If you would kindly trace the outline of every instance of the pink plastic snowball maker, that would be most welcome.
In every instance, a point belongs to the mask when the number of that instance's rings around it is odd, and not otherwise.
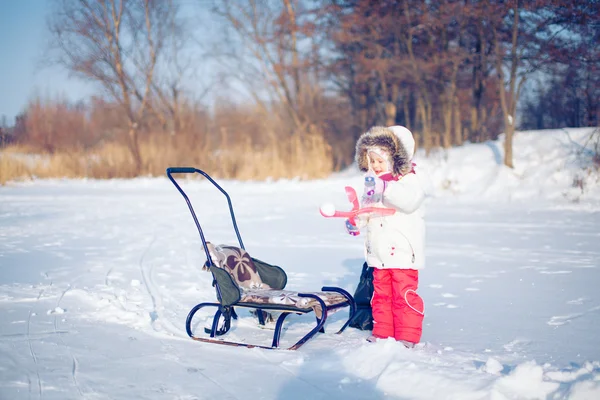
[[[383,216],[388,216],[394,214],[396,210],[395,209],[379,207],[368,207],[360,208],[360,206],[356,192],[352,187],[346,185],[345,189],[347,196],[353,207],[351,211],[338,211],[333,204],[323,204],[320,208],[320,212],[324,217],[331,218],[335,217],[344,218],[348,218],[348,219],[352,225],[356,225],[355,219],[358,215],[365,214],[375,214]]]

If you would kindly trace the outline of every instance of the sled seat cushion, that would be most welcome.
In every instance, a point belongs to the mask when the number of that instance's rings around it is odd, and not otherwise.
[[[300,292],[285,290],[264,290],[249,289],[242,290],[240,303],[244,303],[244,306],[255,306],[258,308],[296,311],[305,313],[311,311],[315,311],[316,317],[321,318],[322,312],[320,303],[314,298],[298,296],[304,292]],[[336,292],[311,292],[305,293],[319,297],[328,309],[347,303],[348,299],[341,294]]]
[[[237,247],[224,245],[217,245],[207,242],[210,256],[216,268],[210,268],[219,284],[220,292],[217,294],[222,305],[230,305],[244,303],[243,306],[254,306],[258,308],[288,310],[300,312],[307,312],[314,310],[319,319],[322,311],[319,302],[314,298],[298,296],[301,292],[282,290],[286,286],[287,278],[285,273],[280,267],[274,266],[252,258],[245,250]],[[335,292],[321,292],[306,293],[319,297],[324,303],[327,308],[333,308],[337,305],[345,304],[347,300],[342,294]]]
[[[207,242],[207,245],[211,259],[216,267],[226,271],[237,285],[241,289],[253,289],[266,290],[271,289],[271,286],[264,282],[260,275],[256,266],[249,254],[243,249],[237,247],[224,245],[217,245]]]
[[[238,303],[241,298],[241,294],[243,290],[253,289],[260,290],[280,290],[284,289],[287,283],[287,276],[282,268],[269,264],[257,259],[252,258],[245,250],[237,247],[224,245],[217,245],[207,242],[207,246],[212,264],[213,265],[204,264],[212,273],[215,280],[218,284],[217,293],[217,297],[220,303],[225,306],[229,306]]]

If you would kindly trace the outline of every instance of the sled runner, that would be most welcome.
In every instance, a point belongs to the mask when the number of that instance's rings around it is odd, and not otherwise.
[[[207,259],[204,267],[211,273],[216,291],[217,302],[200,303],[192,308],[186,319],[186,331],[191,338],[198,341],[234,346],[255,347],[270,349],[279,348],[279,342],[284,321],[291,314],[300,315],[314,313],[317,325],[287,350],[296,350],[317,333],[324,332],[324,326],[330,311],[346,307],[350,307],[348,319],[337,333],[342,333],[348,325],[355,312],[355,303],[353,297],[346,291],[337,287],[323,287],[318,292],[301,292],[286,290],[287,276],[283,269],[252,257],[246,252],[237,225],[231,200],[227,192],[204,171],[191,167],[171,167],[166,170],[167,176],[184,198],[187,203],[199,233]],[[173,177],[174,173],[200,174],[213,184],[226,198],[239,246],[217,245],[207,241],[189,198]],[[260,324],[264,325],[267,312],[280,312],[275,325],[271,347],[222,340],[216,337],[224,335],[231,329],[231,319],[237,319],[236,307],[255,309]],[[196,337],[192,331],[192,321],[196,312],[205,307],[216,307],[211,329],[204,329],[209,337]]]

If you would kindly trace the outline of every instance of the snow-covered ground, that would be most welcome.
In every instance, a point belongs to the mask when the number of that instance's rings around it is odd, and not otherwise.
[[[431,197],[427,201],[427,267],[420,275],[420,293],[427,307],[422,345],[410,350],[390,340],[367,344],[368,333],[348,328],[341,336],[333,333],[343,322],[346,310],[330,316],[325,334],[319,334],[296,351],[235,348],[191,341],[184,332],[185,316],[194,304],[215,299],[209,274],[200,270],[204,260],[200,239],[183,198],[166,178],[101,181],[50,180],[13,184],[0,188],[0,399],[9,399],[457,399],[600,399],[600,186],[597,174],[583,170],[576,152],[589,130],[519,132],[515,139],[515,172],[503,168],[501,142],[465,146],[416,161],[430,176]],[[327,201],[346,208],[343,186],[360,183],[361,177],[355,169],[319,181],[247,182],[219,181],[232,198],[244,244],[253,256],[283,266],[288,275],[288,288],[310,292],[330,284],[354,291],[362,263],[362,237],[347,236],[342,221],[322,218],[317,209]],[[181,181],[193,201],[207,237],[213,242],[236,243],[224,198],[207,181]],[[241,311],[228,338],[269,345],[271,331],[258,329],[248,313]],[[312,324],[311,316],[292,316],[282,336],[282,347],[294,343]]]

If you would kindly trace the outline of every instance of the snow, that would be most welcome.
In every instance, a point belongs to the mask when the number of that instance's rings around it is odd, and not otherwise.
[[[191,341],[185,333],[185,319],[189,309],[200,302],[216,300],[209,275],[201,269],[204,259],[200,238],[183,199],[167,178],[143,178],[131,180],[49,180],[13,183],[0,189],[0,399],[213,399],[600,399],[600,245],[600,192],[597,172],[587,167],[584,153],[576,156],[590,129],[564,130],[516,133],[514,172],[502,166],[502,141],[468,145],[416,159],[419,168],[430,177],[427,205],[427,268],[421,272],[419,291],[426,304],[423,342],[411,350],[390,339],[367,343],[368,333],[348,328],[342,335],[335,335],[348,312],[342,310],[328,318],[325,334],[319,334],[296,351],[235,348]],[[218,181],[231,196],[245,248],[254,256],[285,268],[290,290],[315,291],[328,284],[354,292],[362,265],[362,237],[347,236],[342,220],[323,218],[318,211],[322,204],[331,203],[341,210],[352,208],[345,198],[344,185],[360,185],[361,177],[355,167],[324,180],[264,182]],[[205,180],[188,180],[178,176],[194,205],[206,236],[215,243],[237,243],[223,196]],[[258,329],[248,311],[238,309],[240,316],[227,338],[269,346],[272,330]],[[291,316],[281,337],[282,348],[294,344],[313,324],[312,316]]]

